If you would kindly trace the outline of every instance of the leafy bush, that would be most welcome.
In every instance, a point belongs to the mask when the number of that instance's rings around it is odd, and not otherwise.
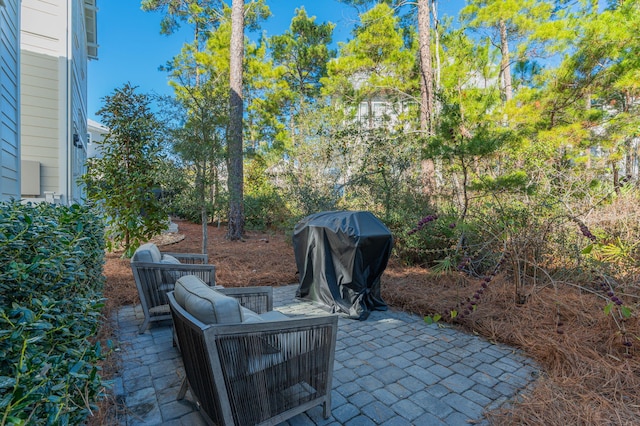
[[[291,220],[292,215],[289,210],[285,199],[278,190],[278,188],[270,181],[266,163],[264,158],[259,155],[254,155],[246,167],[245,192],[244,202],[245,208],[245,221],[248,228],[253,229],[282,229],[287,227]]]
[[[188,220],[195,223],[201,223],[201,207],[200,202],[198,199],[198,191],[192,187],[188,187],[182,191],[171,194],[163,199],[170,214],[180,218]],[[211,213],[211,203],[207,201],[207,211],[210,216]]]
[[[246,196],[244,200],[245,206],[245,218],[246,224],[249,229],[259,230],[274,229],[282,229],[289,225],[291,220],[291,215],[288,211],[284,202],[276,192],[260,194],[253,194]]]
[[[96,364],[101,358],[101,347],[93,338],[99,326],[102,303],[104,248],[104,230],[102,222],[87,208],[79,206],[64,207],[49,204],[23,205],[16,202],[0,203],[0,304],[0,424],[77,424],[83,422],[103,387]]]
[[[135,88],[128,83],[119,89],[115,89],[113,95],[105,97],[105,106],[97,112],[103,123],[109,130],[104,139],[96,142],[102,155],[89,160],[87,171],[80,179],[86,184],[88,199],[99,204],[109,225],[106,231],[108,237],[107,246],[110,250],[121,245],[127,257],[132,255],[139,245],[162,232],[166,226],[167,213],[158,196],[160,192],[159,175],[162,170],[161,143],[163,136],[163,127],[151,110],[151,100],[148,95],[136,93]]]

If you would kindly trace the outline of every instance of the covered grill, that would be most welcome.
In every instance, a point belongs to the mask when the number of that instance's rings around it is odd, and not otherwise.
[[[346,314],[349,318],[365,320],[373,310],[386,310],[387,306],[380,296],[380,279],[387,265],[393,245],[393,238],[388,228],[370,212],[362,211],[329,211],[311,215],[298,222],[294,228],[293,243],[300,284],[297,293],[297,297],[315,302],[333,312]]]

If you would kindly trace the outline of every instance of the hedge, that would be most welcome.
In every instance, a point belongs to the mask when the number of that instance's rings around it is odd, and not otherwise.
[[[49,204],[23,205],[17,202],[2,202],[0,206],[0,425],[43,424],[51,425],[83,423],[104,387],[99,374],[98,360],[102,359],[101,348],[95,337],[101,321],[100,312],[102,305],[104,249],[104,228],[101,220],[86,207],[76,205],[68,207]]]

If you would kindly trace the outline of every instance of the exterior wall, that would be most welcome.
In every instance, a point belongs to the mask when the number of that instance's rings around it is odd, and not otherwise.
[[[70,199],[76,202],[81,202],[85,195],[83,189],[77,182],[80,176],[86,172],[87,147],[88,143],[87,132],[87,65],[88,61],[87,50],[87,34],[85,26],[84,0],[73,0],[73,10],[71,22],[72,33],[71,48],[71,58],[68,62],[70,74],[69,87],[71,94],[70,122],[71,136],[70,156],[69,160],[70,168],[69,172]]]
[[[40,199],[46,198],[67,204],[81,201],[83,195],[82,188],[75,182],[85,169],[87,141],[86,113],[87,105],[87,45],[84,12],[84,0],[22,0],[21,39],[21,109],[22,159],[41,162],[40,194],[33,198]]]
[[[395,101],[383,96],[375,96],[370,99],[363,101],[358,105],[355,116],[355,120],[368,130],[384,127],[391,130],[402,124],[400,120],[401,115],[407,113],[409,109],[409,102],[405,101]],[[408,122],[403,125],[408,131]]]
[[[18,199],[20,195],[20,118],[19,109],[20,51],[19,47],[20,33],[19,29],[20,19],[20,0],[4,0],[0,5],[0,200],[5,200],[13,198]]]
[[[95,142],[102,142],[109,131],[109,129],[103,125],[93,120],[88,119],[88,134],[89,132],[87,155],[88,158],[102,158],[102,153],[99,146]]]

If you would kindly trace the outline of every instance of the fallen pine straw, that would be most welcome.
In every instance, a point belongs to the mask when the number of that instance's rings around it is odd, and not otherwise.
[[[526,303],[521,305],[515,303],[515,290],[508,273],[494,279],[483,295],[477,310],[458,324],[462,327],[477,333],[488,339],[520,348],[540,365],[543,374],[532,388],[509,406],[487,414],[492,424],[501,425],[640,425],[640,368],[638,342],[629,350],[622,344],[623,340],[612,318],[604,314],[605,301],[591,293],[581,291],[574,286],[558,284],[557,290],[549,287],[532,294]],[[456,275],[448,276],[433,275],[419,268],[392,268],[385,275],[383,282],[383,299],[392,305],[421,315],[429,315],[443,312],[474,293],[480,282]],[[629,337],[640,335],[637,316],[624,322]]]
[[[514,285],[506,273],[495,278],[483,296],[476,312],[457,325],[491,340],[520,348],[541,367],[541,377],[522,396],[503,408],[486,414],[490,422],[497,425],[640,425],[640,350],[640,342],[633,337],[635,343],[628,355],[614,321],[603,313],[605,301],[591,293],[582,291],[574,285],[561,285],[535,290],[524,304],[516,304]],[[297,282],[296,268],[290,238],[281,234],[250,233],[243,242],[231,242],[224,238],[225,228],[209,227],[209,259],[217,268],[216,275],[218,283],[228,287],[256,285],[287,285]],[[403,266],[392,259],[382,279],[382,297],[391,307],[422,315],[440,313],[474,294],[481,282],[459,274],[437,275],[421,268]],[[107,308],[105,316],[110,319],[110,312],[122,305],[138,303],[137,293],[128,261],[110,253],[105,264]],[[177,243],[161,247],[162,251],[201,252],[201,226],[179,221],[179,232],[186,237]],[[624,323],[629,336],[640,336],[639,319],[635,316]],[[558,321],[562,322],[562,334],[558,334]],[[108,424],[95,421],[88,424]]]

